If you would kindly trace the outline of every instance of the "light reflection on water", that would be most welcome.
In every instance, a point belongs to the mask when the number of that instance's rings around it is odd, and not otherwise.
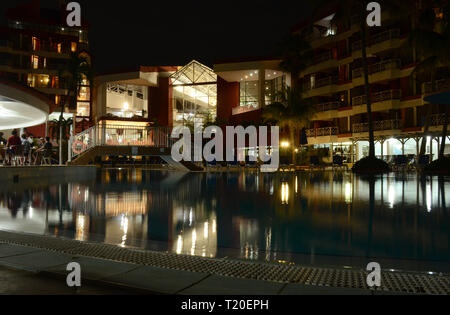
[[[414,176],[401,177],[389,176],[372,181],[373,203],[370,202],[371,181],[344,173],[306,173],[289,175],[240,173],[184,174],[166,172],[131,170],[104,170],[95,181],[36,187],[14,186],[0,193],[0,229],[61,236],[83,241],[96,241],[125,247],[130,246],[196,256],[215,257],[233,256],[238,258],[276,261],[294,254],[426,260],[450,262],[449,243],[450,228],[447,204],[450,184],[435,178],[419,180]]]

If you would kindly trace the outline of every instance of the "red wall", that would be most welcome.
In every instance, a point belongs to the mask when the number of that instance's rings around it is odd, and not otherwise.
[[[46,133],[46,125],[44,124],[41,125],[32,127],[29,127],[27,128],[28,132],[32,134],[35,138],[41,138],[45,137]]]
[[[169,85],[169,78],[159,78],[159,87],[149,87],[149,118],[156,118],[159,125],[162,126],[173,126],[173,114],[172,93],[172,89]]]
[[[232,117],[232,109],[239,105],[239,100],[240,86],[238,82],[232,82],[230,83],[226,81],[219,77],[218,76],[218,81],[217,85],[218,91],[217,98],[217,113],[219,121],[230,121]]]

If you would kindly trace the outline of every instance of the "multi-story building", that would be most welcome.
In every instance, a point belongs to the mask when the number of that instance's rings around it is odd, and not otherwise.
[[[7,25],[0,27],[0,78],[12,82],[27,86],[34,89],[47,97],[51,104],[49,120],[58,119],[62,104],[65,104],[68,92],[66,79],[63,74],[73,53],[85,56],[90,61],[88,45],[88,24],[83,20],[83,26],[78,28],[71,28],[66,25],[66,16],[67,12],[63,6],[56,10],[42,8],[39,0],[35,0],[6,11]],[[84,77],[77,103],[76,108],[68,108],[64,116],[73,118],[76,123],[78,133],[83,125],[88,126],[91,113],[91,94],[88,79]],[[44,124],[28,129],[37,136],[42,136],[47,132]]]
[[[303,83],[304,97],[314,99],[317,112],[307,133],[309,146],[329,148],[330,155],[343,155],[348,163],[352,163],[368,155],[369,148],[368,119],[362,59],[362,43],[357,20],[347,29],[333,27],[331,21],[334,15],[329,13],[315,24],[315,31],[309,42],[314,50],[314,59],[310,66],[302,72],[301,79]],[[369,77],[376,145],[376,155],[384,158],[397,155],[418,155],[428,109],[423,97],[432,92],[431,83],[422,84],[412,78],[412,74],[418,61],[412,49],[406,44],[411,25],[399,21],[383,11],[382,27],[371,28],[367,48],[369,67]],[[433,155],[433,159],[437,159],[443,126],[445,105],[433,105],[430,130],[431,134],[427,147],[427,154]],[[449,90],[450,80],[443,76],[438,78],[436,90]],[[450,145],[446,152],[450,153]]]

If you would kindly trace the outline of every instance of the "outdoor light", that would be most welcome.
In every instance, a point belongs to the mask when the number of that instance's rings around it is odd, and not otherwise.
[[[288,148],[290,145],[290,143],[288,142],[281,142],[281,147],[286,148]]]
[[[124,110],[128,110],[129,108],[129,103],[128,102],[124,102],[123,104],[123,108]]]

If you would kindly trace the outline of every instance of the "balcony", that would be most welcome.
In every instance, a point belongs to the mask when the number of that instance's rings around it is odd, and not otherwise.
[[[372,75],[392,70],[399,70],[401,66],[401,61],[399,60],[390,60],[375,64],[369,66],[369,75]],[[353,79],[363,78],[364,69],[363,68],[359,68],[353,71]]]
[[[317,113],[318,112],[325,112],[330,111],[337,110],[340,108],[341,104],[342,103],[336,102],[330,102],[326,103],[323,103],[315,105]]]
[[[303,85],[304,89],[305,90],[312,90],[321,88],[338,84],[338,77],[332,76],[328,77],[326,77],[321,79],[315,80],[315,82],[314,83],[310,81]]]
[[[442,79],[444,80],[439,80],[435,82],[434,90],[432,82],[425,83],[423,86],[424,95],[425,94],[429,94],[446,91],[450,90],[450,79]]]
[[[431,126],[434,127],[440,127],[445,125],[445,114],[439,114],[435,115],[432,115],[431,118]],[[449,126],[450,124],[450,119],[448,122]]]
[[[400,120],[387,120],[383,121],[374,121],[373,124],[374,131],[384,131],[397,130],[401,130],[402,128],[402,121]],[[364,133],[369,132],[369,124],[367,123],[364,123],[360,124],[354,124],[353,127],[353,133]]]
[[[333,136],[337,136],[339,133],[339,128],[337,127],[325,127],[327,128],[308,129],[306,133],[309,138],[325,137],[329,136],[329,137]]]
[[[399,100],[401,99],[402,91],[400,90],[386,90],[388,91],[378,92],[380,93],[375,93],[371,96],[371,100],[373,104],[392,100]],[[356,97],[352,99],[352,102],[353,106],[358,106],[367,104],[367,96],[365,95],[361,95],[363,96]]]
[[[368,48],[379,44],[393,40],[400,39],[400,30],[398,29],[395,29],[387,31],[372,36],[368,42]],[[362,51],[362,41],[358,41],[352,44],[352,52]]]
[[[327,52],[321,54],[315,57],[314,58],[313,65],[316,65],[330,60],[334,60],[333,57],[333,55],[331,51],[327,51]]]

